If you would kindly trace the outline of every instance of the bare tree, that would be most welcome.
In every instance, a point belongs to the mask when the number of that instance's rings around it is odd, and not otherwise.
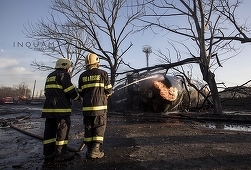
[[[214,113],[217,114],[222,115],[222,109],[214,73],[211,67],[216,65],[221,68],[223,60],[219,59],[220,54],[235,50],[233,41],[239,41],[243,43],[247,42],[251,42],[250,35],[250,28],[245,25],[239,25],[235,12],[241,3],[239,0],[234,1],[232,0],[178,0],[174,1],[166,0],[154,1],[150,0],[146,0],[145,4],[147,8],[147,13],[140,21],[144,22],[143,30],[150,28],[155,32],[159,29],[163,30],[170,35],[172,33],[183,38],[179,43],[183,45],[188,52],[199,64],[201,72],[203,76],[203,80],[207,82],[211,91],[214,107]],[[175,42],[178,38],[177,36]]]
[[[18,97],[24,96],[26,97],[30,97],[31,95],[31,90],[29,89],[27,84],[23,82],[17,85],[12,86],[14,87],[10,87],[0,86],[0,98],[9,96],[17,98]]]
[[[78,29],[66,22],[64,22],[55,17],[55,15],[52,11],[46,21],[42,19],[37,22],[36,24],[30,23],[25,27],[25,33],[28,37],[33,39],[37,43],[41,43],[48,44],[43,46],[43,48],[37,48],[35,49],[42,52],[46,55],[56,59],[64,57],[70,59],[75,67],[71,68],[71,72],[72,78],[84,69],[84,65],[83,62],[85,57],[84,56],[85,51],[80,48],[75,47],[82,46],[91,47],[91,41],[86,33],[82,30]],[[39,62],[35,60],[36,61],[32,61],[31,66],[41,71],[45,71],[50,70],[54,68],[43,61],[43,60]]]
[[[62,46],[62,44],[69,44],[75,48],[85,52],[89,52],[96,53],[100,58],[102,60],[106,61],[107,64],[101,66],[110,69],[111,83],[114,84],[116,77],[116,73],[119,67],[123,62],[122,56],[129,50],[132,45],[132,43],[124,45],[124,42],[129,35],[129,34],[133,32],[133,26],[131,23],[136,19],[141,16],[144,11],[142,7],[132,0],[67,0],[54,0],[51,9],[55,12],[57,12],[60,18],[64,17],[64,23],[60,23],[61,19],[55,19],[54,15],[47,25],[42,19],[35,28],[32,25],[28,31],[28,36],[34,39],[46,39],[48,40],[53,39],[60,42],[58,48]],[[79,36],[75,34],[72,34],[72,31],[78,33],[82,32],[87,36],[85,37]],[[72,29],[70,32],[62,31],[65,26]],[[80,57],[83,53],[76,52]]]

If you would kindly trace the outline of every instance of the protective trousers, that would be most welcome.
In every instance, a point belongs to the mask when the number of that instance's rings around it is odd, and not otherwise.
[[[70,116],[63,116],[65,117],[57,118],[46,118],[45,125],[44,134],[43,147],[43,151],[44,155],[51,155],[53,154],[58,155],[62,152],[66,152],[67,149],[68,139],[71,123]]]
[[[104,139],[104,135],[106,128],[107,116],[105,113],[104,115],[94,116],[84,116],[85,133],[84,140],[87,145],[91,143],[98,143],[102,144]]]

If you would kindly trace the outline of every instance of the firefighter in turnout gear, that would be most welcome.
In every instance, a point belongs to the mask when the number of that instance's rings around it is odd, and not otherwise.
[[[89,52],[85,59],[86,70],[80,75],[78,85],[79,94],[83,99],[83,114],[84,118],[83,122],[85,127],[85,132],[84,141],[87,146],[86,158],[102,158],[105,153],[100,151],[100,145],[103,144],[105,129],[106,131],[107,113],[107,102],[108,96],[110,96],[112,92],[112,86],[109,79],[106,71],[99,69],[99,57],[95,54]]]
[[[71,81],[71,77],[69,73],[72,62],[68,59],[62,58],[57,60],[54,71],[47,76],[44,91],[46,99],[42,111],[42,118],[46,118],[45,123],[44,135],[43,146],[43,153],[45,156],[45,160],[50,161],[54,160],[57,161],[64,161],[72,158],[76,154],[67,150],[68,136],[71,124],[70,116],[71,114],[71,99],[78,100],[82,103],[82,99],[76,90]]]

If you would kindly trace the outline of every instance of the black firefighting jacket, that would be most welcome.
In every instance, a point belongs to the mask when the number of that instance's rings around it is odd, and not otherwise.
[[[46,98],[43,109],[42,110],[42,117],[47,118],[57,118],[69,115],[71,115],[71,99],[76,100],[80,100],[80,97],[75,88],[71,82],[71,78],[69,74],[66,70],[62,69],[56,69],[56,70],[48,75],[46,80],[45,87],[45,94]]]
[[[93,69],[85,71],[80,75],[78,83],[78,88],[80,96],[83,97],[83,108],[82,108],[84,117],[85,116],[96,116],[106,114],[107,110],[107,97],[111,95],[112,91],[112,86],[110,83],[107,72],[103,70],[97,68],[93,68]]]

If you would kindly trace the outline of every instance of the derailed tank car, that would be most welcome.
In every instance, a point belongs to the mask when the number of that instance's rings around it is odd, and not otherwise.
[[[154,74],[139,74],[133,73],[127,75],[126,83],[120,85],[115,88],[112,96],[111,105],[112,110],[126,112],[133,111],[154,112],[159,113],[168,112],[176,110],[183,110],[187,109],[198,108],[205,104],[205,99],[209,92],[207,88],[203,85],[198,82],[194,81],[187,82],[183,76],[179,75],[175,76],[171,76],[164,74],[160,73]]]

